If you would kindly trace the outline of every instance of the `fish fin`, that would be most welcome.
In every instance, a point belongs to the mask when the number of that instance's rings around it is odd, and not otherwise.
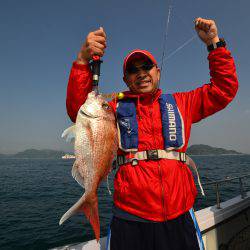
[[[86,199],[86,195],[84,194],[67,212],[63,215],[59,222],[59,225],[63,224],[66,220],[75,214],[80,213],[78,212],[83,212],[89,221],[94,231],[97,241],[99,241],[100,237],[100,224],[99,220],[98,203],[98,199],[96,194],[92,199]]]
[[[100,225],[99,218],[98,205],[98,201],[97,194],[96,196],[92,202],[86,202],[82,207],[83,211],[85,215],[88,219],[94,231],[95,237],[97,240],[98,242],[100,238]]]
[[[85,193],[69,210],[62,216],[59,222],[59,225],[63,224],[66,220],[75,214],[77,214],[79,212],[80,208],[84,202],[85,200]]]
[[[70,127],[64,130],[61,136],[63,138],[65,138],[67,142],[74,142],[75,136],[76,125],[75,124]]]
[[[72,177],[78,182],[78,184],[84,188],[85,188],[84,185],[84,180],[80,173],[78,169],[78,164],[76,160],[73,165],[71,173],[72,173]]]

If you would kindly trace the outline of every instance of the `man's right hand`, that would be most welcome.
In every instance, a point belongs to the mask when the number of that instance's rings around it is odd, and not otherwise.
[[[106,46],[106,34],[103,28],[101,26],[98,30],[91,32],[88,34],[85,42],[82,46],[80,51],[78,54],[77,59],[77,63],[82,64],[88,64],[90,60],[91,60],[93,55],[97,55],[101,57],[105,54],[104,53]]]

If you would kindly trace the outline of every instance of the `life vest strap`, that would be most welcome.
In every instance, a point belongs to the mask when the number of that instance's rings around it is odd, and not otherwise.
[[[116,164],[117,166],[121,166],[130,162],[132,166],[134,166],[138,165],[138,161],[143,160],[151,160],[168,159],[177,160],[187,164],[187,165],[193,169],[197,177],[197,179],[201,192],[201,193],[204,197],[205,195],[203,188],[201,184],[199,175],[195,162],[184,152],[171,151],[158,149],[156,150],[150,150],[142,151],[134,153],[130,153],[126,156],[127,155],[118,155],[116,160]]]
[[[172,151],[170,151],[158,149],[156,150],[149,150],[137,152],[133,154],[131,152],[128,156],[122,155],[118,155],[117,158],[117,162],[118,166],[124,165],[124,164],[128,163],[132,163],[133,166],[137,165],[139,160],[153,160],[166,159],[170,159],[177,160],[182,162],[186,162],[186,153],[182,152]]]

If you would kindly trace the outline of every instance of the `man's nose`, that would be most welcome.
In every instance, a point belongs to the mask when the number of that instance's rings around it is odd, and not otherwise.
[[[145,78],[143,77],[147,76],[147,71],[142,69],[138,69],[137,75],[137,79],[140,79],[138,80]]]

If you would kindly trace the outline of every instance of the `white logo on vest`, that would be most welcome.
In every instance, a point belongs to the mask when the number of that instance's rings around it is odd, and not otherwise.
[[[120,120],[119,121],[119,122],[122,126],[126,128],[128,133],[130,134],[132,131],[131,126],[130,128],[130,123],[129,119],[124,118]]]
[[[176,141],[177,139],[176,131],[177,133],[176,126],[175,115],[173,105],[169,103],[166,103],[167,108],[168,112],[169,120],[169,140],[172,141]]]

